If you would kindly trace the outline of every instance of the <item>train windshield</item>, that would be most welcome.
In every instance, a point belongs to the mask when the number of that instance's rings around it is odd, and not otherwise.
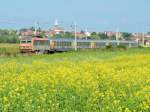
[[[31,43],[32,41],[31,40],[27,40],[27,43]]]
[[[35,40],[34,43],[34,45],[42,46],[47,45],[45,46],[49,45],[49,41],[48,40],[46,41]]]
[[[26,43],[26,41],[24,40],[22,41],[20,42],[22,43]]]
[[[30,40],[22,40],[21,43],[32,43],[32,41]]]

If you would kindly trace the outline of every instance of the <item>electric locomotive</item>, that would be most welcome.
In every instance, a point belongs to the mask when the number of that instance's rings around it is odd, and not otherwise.
[[[31,53],[40,52],[44,52],[42,53],[46,52],[49,52],[50,48],[50,40],[47,38],[41,38],[38,36],[33,37],[31,36],[25,36],[21,38],[20,41],[20,49],[22,53],[26,53],[33,52]]]

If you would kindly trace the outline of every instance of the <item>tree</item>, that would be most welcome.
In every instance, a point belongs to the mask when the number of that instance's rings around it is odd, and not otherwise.
[[[18,34],[17,36],[17,31],[15,30],[1,30],[0,28],[0,43],[18,43],[19,41]]]
[[[42,32],[42,30],[40,27],[38,28],[37,29],[38,32]]]
[[[30,27],[29,30],[34,31],[35,31],[35,27]]]
[[[150,34],[150,30],[149,32],[146,33],[149,34]]]
[[[113,35],[109,37],[111,41],[112,40],[116,40],[116,35]]]
[[[82,29],[80,33],[85,33],[84,29],[83,31]]]
[[[105,40],[103,39],[107,39],[110,38],[106,35],[108,34],[102,33],[97,34],[99,35],[100,39]]]
[[[52,37],[57,38],[63,38],[63,35],[61,34],[56,34]]]
[[[41,34],[39,34],[43,37],[46,37],[45,31],[41,31]]]
[[[74,38],[74,34],[71,32],[65,32],[64,37],[65,38]]]
[[[95,32],[92,32],[90,38],[93,39],[100,39],[99,35]]]
[[[123,31],[122,36],[125,40],[131,40],[132,34],[131,33],[124,32]]]

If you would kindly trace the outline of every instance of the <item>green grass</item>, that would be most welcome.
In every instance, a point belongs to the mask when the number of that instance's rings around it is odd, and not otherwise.
[[[8,56],[12,55],[16,55],[20,52],[19,47],[19,45],[17,44],[0,44],[0,56],[3,55]]]
[[[69,60],[71,61],[78,62],[82,60],[91,60],[89,59],[96,60],[104,60],[111,59],[118,56],[130,55],[143,54],[148,54],[150,53],[150,49],[148,48],[134,48],[130,49],[121,51],[117,50],[112,51],[110,50],[103,50],[99,49],[93,50],[84,50],[75,52],[73,51],[61,53],[50,54],[44,55],[33,55],[27,56],[19,55],[15,57],[11,56],[13,57],[4,56],[3,58],[0,58],[0,62],[4,62],[13,60],[15,61],[19,61],[21,63],[31,63],[36,60],[46,61],[47,63],[47,61],[51,63],[57,61],[57,62],[65,60]]]

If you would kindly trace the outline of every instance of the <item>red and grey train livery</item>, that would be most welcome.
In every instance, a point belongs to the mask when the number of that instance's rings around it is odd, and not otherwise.
[[[27,36],[25,37],[21,37],[20,42],[20,49],[22,53],[36,52],[49,53],[47,52],[58,51],[67,51],[74,50],[76,45],[77,49],[95,49],[102,48],[106,46],[111,44],[111,45],[115,46],[120,45],[124,45],[128,47],[138,47],[138,43],[135,41],[126,41],[118,40],[120,41],[112,40],[94,40],[88,39],[90,40],[77,39],[76,43],[74,39],[62,38],[47,38],[31,37]]]

